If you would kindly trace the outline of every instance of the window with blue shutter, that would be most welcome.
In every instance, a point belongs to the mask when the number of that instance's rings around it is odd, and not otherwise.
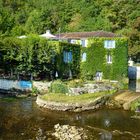
[[[108,65],[109,64],[113,63],[112,62],[112,57],[110,53],[108,53],[106,57]]]
[[[70,50],[69,52],[65,51],[63,53],[63,60],[65,63],[69,63],[72,62],[72,52]]]
[[[113,48],[115,48],[115,41],[113,40],[105,40],[104,43],[104,47],[108,49]]]
[[[85,62],[86,60],[86,56],[87,58],[86,53],[83,53],[82,56],[82,62]]]

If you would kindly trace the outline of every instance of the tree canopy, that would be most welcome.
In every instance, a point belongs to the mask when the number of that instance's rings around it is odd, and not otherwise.
[[[5,37],[10,36],[18,36],[31,33],[40,34],[45,32],[45,30],[50,29],[54,33],[58,33],[61,28],[61,32],[86,31],[91,31],[102,30],[109,31],[123,35],[127,36],[130,40],[129,41],[129,55],[136,56],[134,57],[139,57],[140,51],[140,0],[82,0],[78,1],[74,0],[38,0],[40,1],[34,0],[0,0],[0,32],[1,36]]]

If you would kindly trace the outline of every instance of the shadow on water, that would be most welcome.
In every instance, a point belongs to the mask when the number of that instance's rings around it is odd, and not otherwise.
[[[133,138],[132,135],[140,134],[140,120],[134,120],[129,117],[132,115],[131,112],[127,112],[122,110],[110,110],[106,108],[96,111],[84,112],[80,113],[49,111],[51,110],[43,110],[38,107],[35,102],[35,99],[29,98],[31,99],[14,100],[10,102],[6,100],[0,100],[0,139],[7,140],[21,140],[30,139],[35,140],[39,132],[41,129],[42,135],[46,136],[46,139],[51,138],[53,137],[49,134],[54,131],[54,125],[59,123],[59,124],[63,125],[67,124],[85,128],[89,133],[91,139],[108,140],[112,140],[110,139],[117,140],[128,140]],[[115,135],[113,133],[117,131],[118,133]],[[124,135],[121,134],[124,133]],[[124,132],[129,132],[127,133]],[[131,138],[130,136],[131,133]]]

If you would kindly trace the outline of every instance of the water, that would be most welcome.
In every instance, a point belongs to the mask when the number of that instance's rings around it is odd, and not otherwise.
[[[54,130],[54,125],[58,123],[62,125],[67,124],[85,128],[88,132],[90,136],[91,139],[100,140],[128,140],[133,138],[137,140],[140,139],[140,120],[131,119],[132,112],[128,112],[121,110],[110,110],[105,108],[97,111],[93,111],[80,113],[74,113],[60,112],[47,110],[43,110],[38,107],[35,102],[35,98],[21,99],[19,100],[15,99],[12,101],[6,100],[2,98],[0,100],[0,140],[36,140],[41,130],[41,135],[46,137],[46,139],[56,139],[50,135]],[[111,135],[114,130],[125,133],[122,135]],[[131,136],[134,135],[136,136]]]

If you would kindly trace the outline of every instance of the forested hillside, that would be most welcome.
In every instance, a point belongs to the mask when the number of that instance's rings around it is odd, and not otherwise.
[[[50,29],[52,33],[64,32],[83,31],[91,31],[102,30],[109,31],[127,36],[130,40],[129,41],[129,54],[135,56],[140,56],[140,0],[0,0],[0,33],[2,37],[11,36],[18,36],[26,34],[32,34],[30,33],[40,34],[45,32],[45,30]]]

